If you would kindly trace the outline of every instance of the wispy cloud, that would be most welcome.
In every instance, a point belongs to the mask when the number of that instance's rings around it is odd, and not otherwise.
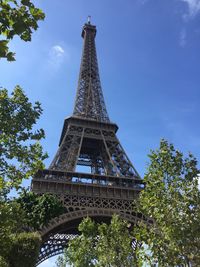
[[[185,28],[183,28],[180,32],[179,39],[179,43],[181,47],[185,47],[186,43],[186,38],[187,36]]]
[[[179,0],[187,4],[188,9],[188,13],[187,14],[186,13],[184,17],[186,18],[190,17],[188,18],[194,18],[199,12],[200,14],[200,0]]]
[[[58,69],[61,65],[63,62],[66,55],[66,53],[64,49],[64,48],[59,45],[55,45],[51,47],[49,53],[49,65],[55,69]]]
[[[55,55],[59,57],[63,55],[64,54],[64,50],[61,46],[57,45],[56,45],[52,47],[52,50]]]
[[[182,28],[179,34],[179,44],[182,48],[186,46],[187,40],[187,32],[186,30],[187,26],[186,26],[188,22],[192,19],[194,19],[199,13],[200,15],[200,0],[175,0],[184,3],[187,8],[187,12],[186,10],[182,15],[183,21],[186,23],[184,28]]]

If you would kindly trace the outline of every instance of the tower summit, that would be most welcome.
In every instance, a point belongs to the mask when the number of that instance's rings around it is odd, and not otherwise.
[[[73,115],[81,118],[90,119],[102,122],[109,122],[109,119],[105,105],[101,85],[99,74],[97,57],[95,43],[96,30],[96,26],[91,25],[90,21],[90,17],[88,17],[88,22],[83,26],[82,35],[84,40],[83,51],[81,62],[80,72],[79,76],[77,92],[74,110]]]
[[[83,26],[82,35],[84,42],[76,97],[73,115],[65,120],[62,131],[58,150],[49,168],[44,170],[39,170],[32,181],[32,190],[39,194],[48,193],[55,194],[62,202],[67,212],[59,217],[52,220],[49,224],[41,230],[43,243],[38,261],[39,263],[52,256],[62,253],[69,240],[78,234],[78,225],[85,216],[89,216],[98,221],[103,221],[107,222],[114,213],[118,214],[123,218],[134,224],[136,224],[140,219],[133,209],[133,200],[136,198],[143,187],[143,182],[125,152],[116,135],[118,128],[116,124],[110,122],[104,100],[100,81],[97,58],[95,43],[96,30],[96,26],[90,24],[90,20]]]

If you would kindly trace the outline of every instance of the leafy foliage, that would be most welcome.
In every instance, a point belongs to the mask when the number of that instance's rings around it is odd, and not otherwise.
[[[13,233],[18,233],[23,231],[23,227],[25,224],[25,214],[21,208],[20,205],[15,202],[0,202],[0,255],[5,257],[10,249],[11,245],[12,242],[11,237]]]
[[[38,256],[39,251],[39,247],[41,240],[39,233],[31,233],[25,232],[27,229],[26,220],[26,216],[25,212],[21,209],[20,205],[14,201],[10,201],[2,202],[1,200],[0,205],[0,266],[4,267],[24,266],[22,267],[34,266],[36,260]]]
[[[30,233],[24,232],[12,236],[12,241],[11,248],[9,254],[8,261],[10,266],[15,267],[23,266],[24,267],[35,267],[36,262],[38,257],[41,241],[41,237],[40,237],[39,233]]]
[[[22,209],[26,216],[26,222],[27,226],[28,226],[35,230],[38,230],[45,225],[47,225],[49,221],[53,218],[58,216],[62,214],[65,210],[62,204],[59,199],[52,195],[48,194],[38,195],[32,192],[27,192],[26,190],[22,190],[24,191],[20,194],[20,197],[16,199],[16,202],[20,204],[21,209]]]
[[[61,214],[64,210],[60,201],[55,197],[48,194],[45,194],[41,196],[37,195],[32,192],[28,192],[24,190],[20,197],[14,200],[8,200],[0,202],[0,266],[10,266],[14,267],[23,266],[23,267],[34,266],[36,260],[38,256],[40,243],[41,239],[39,234],[35,232],[29,232],[32,231],[37,231],[41,227],[48,223],[50,219],[57,216]]]
[[[139,211],[148,217],[153,219],[154,223],[150,226],[141,223],[139,227],[135,228],[135,235],[138,240],[142,241],[147,245],[142,250],[138,251],[138,256],[144,261],[148,260],[150,265],[158,264],[160,266],[199,266],[200,264],[200,212],[200,192],[198,189],[198,175],[199,171],[197,167],[197,161],[191,153],[185,159],[182,153],[175,149],[173,145],[162,139],[159,150],[152,151],[149,156],[151,161],[144,179],[146,183],[146,188],[140,195]]]
[[[9,265],[6,260],[2,257],[0,255],[0,266],[3,267],[9,267]]]
[[[39,169],[43,168],[43,160],[48,156],[43,153],[42,148],[39,142],[44,136],[44,129],[33,130],[33,126],[39,118],[42,112],[42,109],[39,102],[35,102],[33,106],[19,85],[16,86],[10,97],[6,89],[0,89],[0,189],[9,190],[13,188],[18,189],[23,179],[28,178],[34,174]]]
[[[17,233],[16,231],[16,233],[8,236],[9,242],[9,246],[3,249],[5,250],[0,250],[0,266],[3,267],[17,267],[21,266],[26,267],[34,267],[36,263],[38,257],[41,240],[39,233],[35,232],[30,233],[26,232]]]
[[[53,196],[46,194],[39,196],[31,192],[23,191],[19,198],[14,200],[10,200],[6,197],[10,190],[14,188],[18,190],[21,186],[22,179],[31,177],[39,169],[43,168],[43,160],[48,156],[42,152],[42,148],[39,142],[44,137],[44,133],[43,129],[34,130],[33,128],[42,113],[40,103],[36,102],[33,106],[20,87],[16,86],[11,96],[11,98],[6,89],[0,89],[0,188],[1,192],[0,205],[0,254],[2,265],[15,266],[34,266],[38,253],[40,238],[38,234],[31,233],[26,231],[39,229],[43,225],[47,224],[50,219],[60,214],[63,210],[62,204]]]
[[[88,217],[83,220],[79,226],[80,235],[69,242],[69,245],[64,254],[64,258],[59,256],[57,263],[57,267],[65,267],[67,262],[71,264],[76,267],[87,267],[91,266],[111,267],[119,267],[137,266],[136,263],[133,250],[131,245],[132,241],[132,236],[129,232],[127,222],[123,221],[117,215],[113,215],[110,225],[104,224],[97,224]]]
[[[6,39],[0,40],[0,58],[5,58],[9,61],[15,60],[15,53],[9,51],[8,45],[11,39],[16,35],[20,37],[24,41],[31,41],[32,31],[38,29],[38,21],[44,20],[45,16],[41,9],[35,7],[33,3],[29,0],[23,0],[19,1],[15,0],[0,0],[0,35],[5,36]]]
[[[66,267],[68,262],[67,251],[68,250],[64,249],[64,254],[63,255],[58,257],[56,261],[56,267]]]

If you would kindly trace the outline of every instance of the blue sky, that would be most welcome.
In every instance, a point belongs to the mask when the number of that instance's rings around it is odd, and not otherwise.
[[[112,121],[117,123],[119,127],[118,136],[128,155],[142,177],[148,162],[147,155],[151,149],[158,147],[160,139],[164,137],[185,153],[191,151],[199,160],[200,156],[200,126],[199,122],[200,112],[199,106],[200,96],[200,0],[83,0],[69,0],[43,1],[34,2],[43,9],[46,14],[46,20],[40,23],[40,28],[33,36],[32,43],[25,43],[16,38],[11,42],[11,47],[16,53],[16,62],[10,64],[4,60],[0,60],[0,86],[5,87],[11,91],[17,83],[21,85],[29,97],[33,101],[39,100],[44,110],[42,117],[38,125],[46,130],[46,138],[43,144],[50,157],[46,162],[48,167],[56,152],[64,118],[72,113],[78,78],[82,48],[81,27],[86,22],[88,14],[92,16],[92,23],[97,26],[97,33],[96,42],[102,87],[108,112]],[[54,266],[48,261],[40,266]]]

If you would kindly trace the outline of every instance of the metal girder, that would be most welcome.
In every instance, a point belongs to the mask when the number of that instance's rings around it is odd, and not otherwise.
[[[80,124],[81,119],[79,119],[79,124],[76,125],[75,121],[72,125],[69,121],[66,131],[56,155],[49,168],[54,170],[69,171],[75,171],[77,166],[78,165],[91,167],[91,173],[106,175],[111,175],[123,177],[139,178],[139,175],[132,164],[121,145],[118,139],[114,130],[109,130],[105,127],[99,126],[99,128],[94,128],[88,125],[86,126]]]

